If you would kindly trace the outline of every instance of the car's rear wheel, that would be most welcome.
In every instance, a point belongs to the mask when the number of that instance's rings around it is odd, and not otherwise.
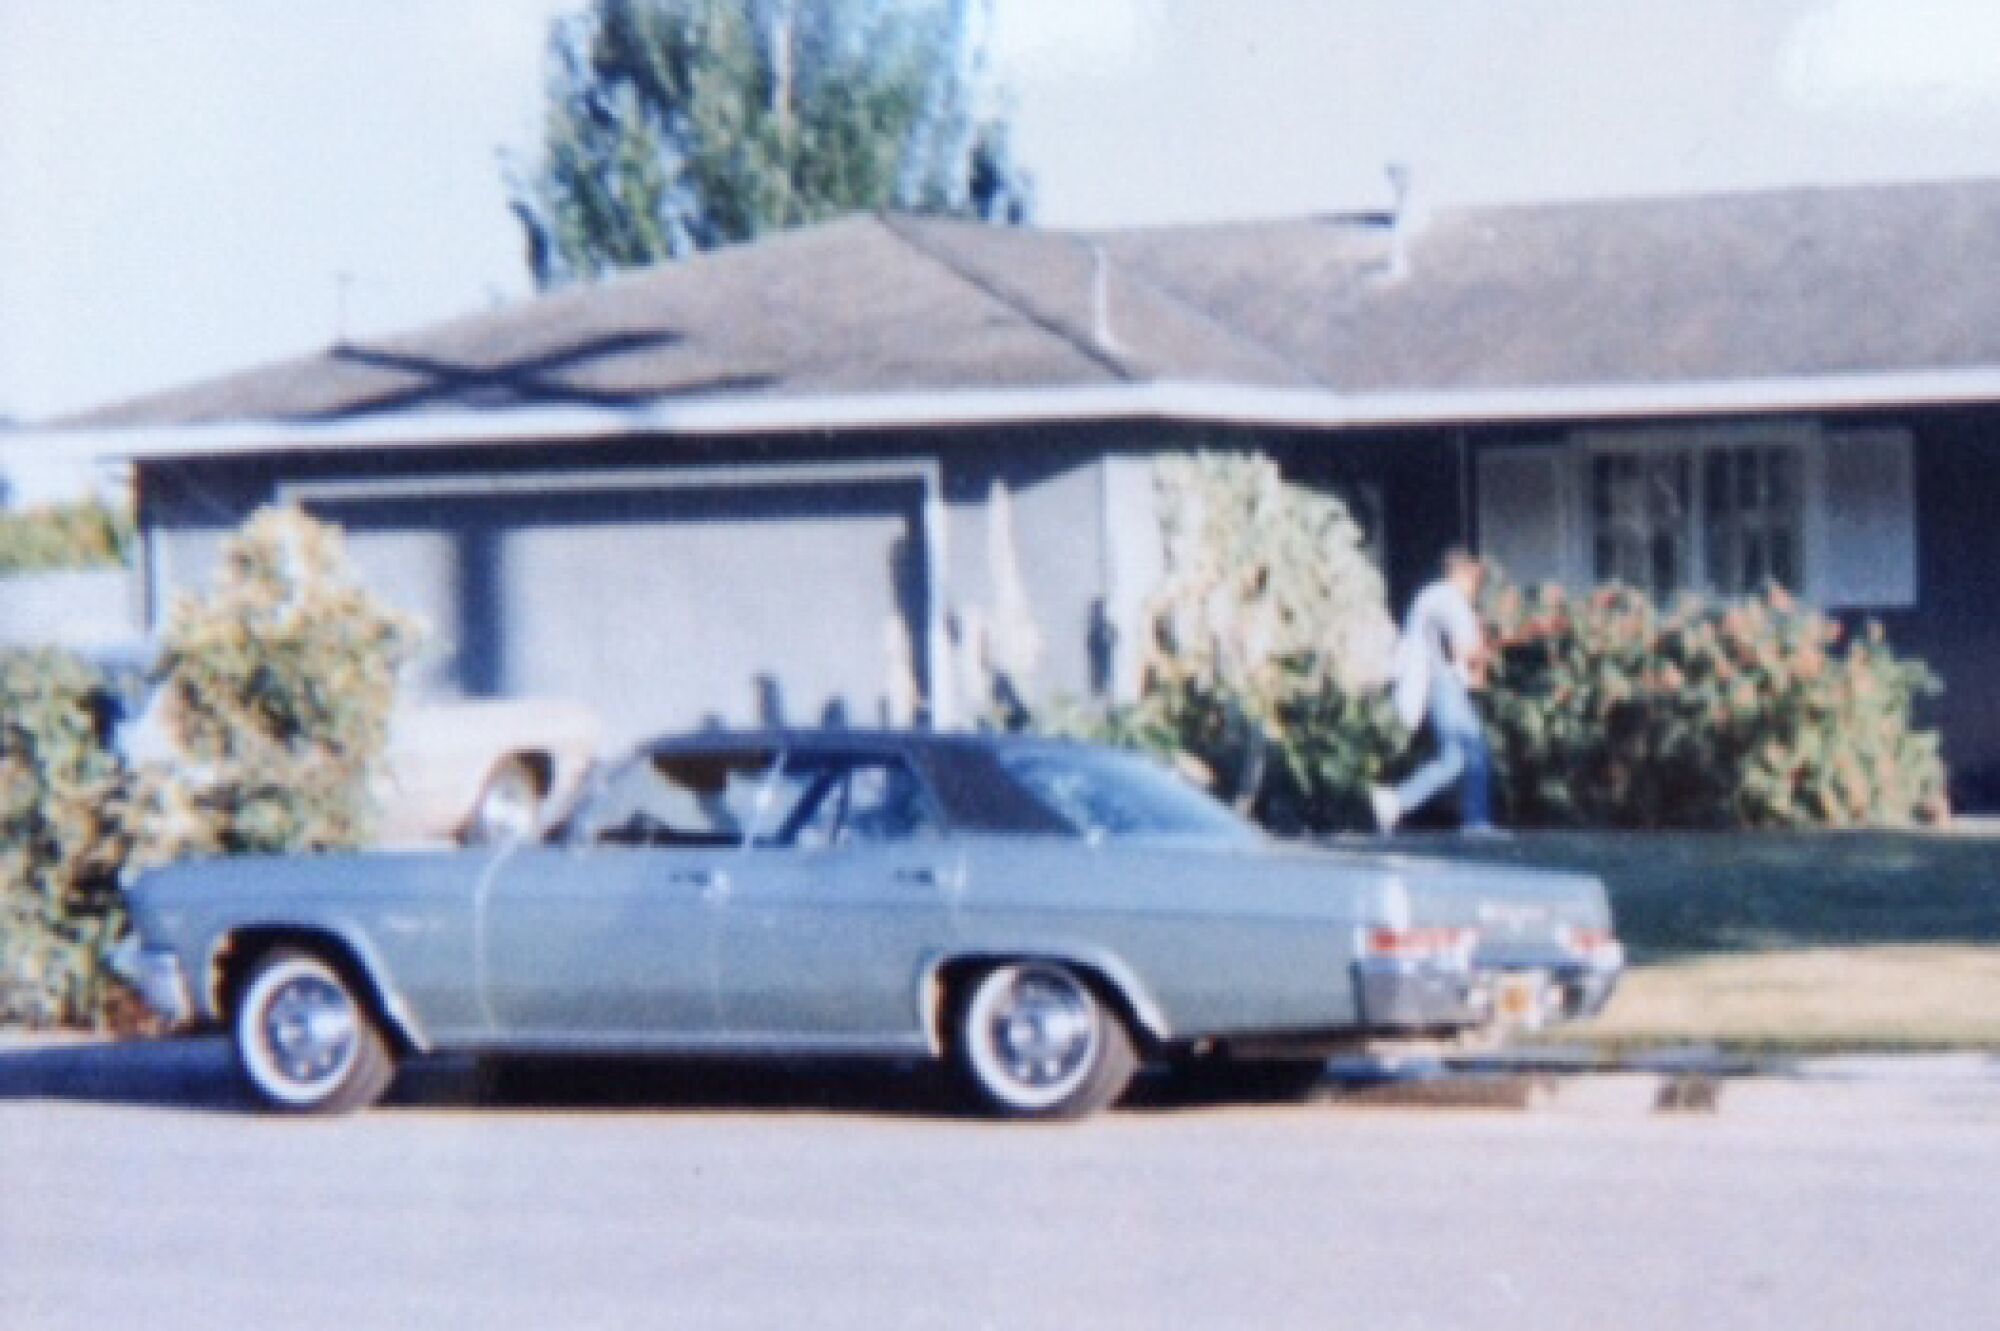
[[[271,1108],[294,1113],[345,1113],[379,1101],[393,1079],[396,1064],[387,1040],[347,979],[323,956],[290,948],[273,951],[257,962],[242,990],[231,1021],[238,1064],[257,1095]]]
[[[1139,1064],[1131,1036],[1118,1014],[1108,1008],[1081,977],[1065,966],[1047,962],[1017,962],[996,966],[979,974],[967,988],[956,1029],[956,1055],[965,1074],[988,1107],[1007,1117],[1055,1119],[1080,1117],[1113,1104],[1127,1088]]]
[[[539,821],[543,797],[542,782],[528,760],[514,755],[496,764],[485,781],[463,835],[466,845],[483,845],[522,839],[533,834]]]

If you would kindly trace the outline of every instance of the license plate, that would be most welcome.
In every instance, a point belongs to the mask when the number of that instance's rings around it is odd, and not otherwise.
[[[1541,1025],[1544,1017],[1547,976],[1539,971],[1503,973],[1500,977],[1495,999],[1495,1012],[1500,1022],[1506,1026],[1533,1029]]]

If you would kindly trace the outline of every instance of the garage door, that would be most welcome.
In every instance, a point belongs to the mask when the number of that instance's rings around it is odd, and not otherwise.
[[[921,537],[922,489],[915,479],[497,495],[458,495],[307,502],[348,529],[351,554],[369,585],[432,623],[427,685],[431,692],[472,696],[542,696],[578,699],[596,707],[616,740],[710,724],[883,722],[908,690],[894,676],[920,675],[927,600]]]

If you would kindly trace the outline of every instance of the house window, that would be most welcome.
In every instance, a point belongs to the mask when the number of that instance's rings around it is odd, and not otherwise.
[[[1703,524],[1707,586],[1724,594],[1755,594],[1772,582],[1793,592],[1801,589],[1802,514],[1799,451],[1790,446],[1743,446],[1711,448],[1703,458]]]
[[[1755,594],[1773,582],[1825,609],[1901,609],[1917,604],[1918,568],[1915,449],[1912,431],[1903,426],[1769,421],[1580,429],[1564,439],[1483,449],[1477,463],[1477,533],[1481,549],[1521,583],[1557,582],[1576,589],[1618,580],[1660,596],[1697,588],[1729,596]]]
[[[1608,453],[1592,458],[1591,485],[1596,581],[1619,582],[1660,594],[1688,587],[1694,564],[1690,458],[1686,453]]]
[[[1801,449],[1793,443],[1696,445],[1599,452],[1590,456],[1590,509],[1595,581],[1625,583],[1661,597],[1684,590],[1704,589],[1728,595],[1755,594],[1772,582],[1796,592],[1802,587],[1803,518]]]

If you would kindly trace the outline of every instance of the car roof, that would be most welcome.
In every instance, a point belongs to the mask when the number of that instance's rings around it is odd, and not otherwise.
[[[719,729],[660,737],[638,746],[638,751],[657,757],[746,754],[777,750],[789,754],[866,755],[899,756],[910,762],[924,776],[950,825],[957,830],[1075,835],[1077,830],[1025,790],[997,759],[1001,751],[1062,751],[1088,747],[1071,741],[987,732],[938,732],[901,729],[799,728],[762,728],[739,730]]]
[[[743,729],[715,729],[658,736],[637,746],[640,751],[660,753],[730,753],[777,749],[793,752],[887,752],[949,755],[1022,749],[1070,749],[1095,747],[1076,741],[1040,736],[982,731],[961,732],[833,727],[809,728],[770,727]]]

